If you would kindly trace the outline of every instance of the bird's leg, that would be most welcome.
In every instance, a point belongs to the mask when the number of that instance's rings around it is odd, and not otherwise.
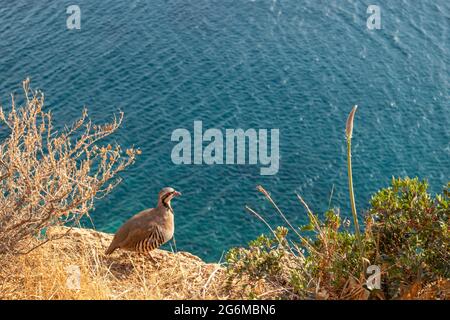
[[[152,262],[152,263],[157,264],[159,263],[152,257],[152,256],[150,252],[149,251],[148,256]]]

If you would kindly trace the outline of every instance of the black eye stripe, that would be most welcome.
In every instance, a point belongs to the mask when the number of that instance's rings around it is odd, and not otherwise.
[[[165,201],[172,193],[173,192],[168,192],[170,193],[165,194],[162,199],[163,202],[165,202]]]

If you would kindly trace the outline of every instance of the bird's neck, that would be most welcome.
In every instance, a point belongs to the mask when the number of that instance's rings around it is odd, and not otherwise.
[[[166,209],[167,213],[169,213],[173,214],[173,210],[171,206],[170,200],[165,202],[161,201],[158,204],[159,207],[164,208]]]

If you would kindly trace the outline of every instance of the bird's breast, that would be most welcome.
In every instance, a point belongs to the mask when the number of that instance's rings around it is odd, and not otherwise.
[[[169,241],[173,236],[174,232],[174,216],[173,214],[169,212],[165,218],[164,221],[164,226],[163,231],[164,229],[164,235],[165,241]]]

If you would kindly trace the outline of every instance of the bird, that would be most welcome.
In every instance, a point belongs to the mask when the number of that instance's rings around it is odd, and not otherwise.
[[[150,252],[172,239],[174,232],[174,213],[171,204],[171,199],[182,194],[171,187],[165,187],[159,191],[157,207],[144,210],[136,214],[124,223],[115,234],[111,243],[104,254],[109,255],[117,249],[136,252],[148,255],[153,262],[155,262]]]

